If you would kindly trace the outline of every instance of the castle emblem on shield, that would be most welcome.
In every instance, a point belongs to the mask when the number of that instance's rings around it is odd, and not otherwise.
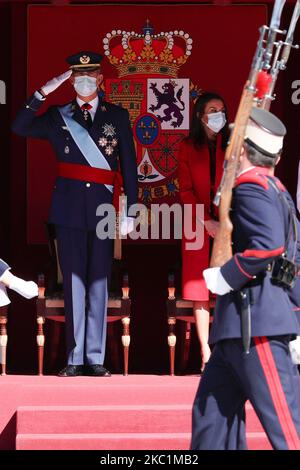
[[[178,195],[178,181],[177,174],[179,143],[187,135],[189,127],[190,87],[190,80],[186,78],[178,78],[180,67],[186,62],[191,54],[193,38],[183,31],[160,32],[154,35],[154,29],[148,20],[141,33],[116,30],[109,32],[103,40],[103,48],[111,64],[116,67],[118,79],[107,79],[105,85],[106,99],[127,109],[129,113],[134,134],[138,163],[139,193],[139,200],[144,203],[167,203],[171,204],[177,201]]]

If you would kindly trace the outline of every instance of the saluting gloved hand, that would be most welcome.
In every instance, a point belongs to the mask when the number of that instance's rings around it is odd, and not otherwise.
[[[62,74],[49,80],[45,85],[43,85],[39,91],[45,96],[46,96],[54,91],[64,82],[68,79],[69,79],[72,74],[72,70],[68,70]]]
[[[216,267],[212,268],[209,268],[203,271],[203,274],[206,284],[207,287],[212,293],[220,295],[224,295],[228,293],[232,290],[233,290],[231,287],[224,278],[221,273],[220,267]]]

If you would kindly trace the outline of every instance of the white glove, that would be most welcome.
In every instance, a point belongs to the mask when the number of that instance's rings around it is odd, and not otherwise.
[[[300,336],[296,336],[298,337],[294,340],[289,342],[289,346],[292,362],[299,365],[300,363]]]
[[[38,287],[36,283],[32,281],[25,281],[22,279],[15,276],[13,276],[9,284],[9,288],[15,291],[24,297],[28,299],[38,296]]]
[[[7,294],[6,288],[3,283],[0,283],[0,307],[10,304],[11,302]]]
[[[222,275],[220,269],[222,268],[218,267],[213,267],[215,268],[209,268],[203,271],[203,274],[206,284],[207,287],[212,293],[220,295],[224,295],[228,293],[232,290],[233,290],[229,284],[226,281]]]
[[[41,88],[42,93],[46,96],[54,91],[64,82],[72,75],[72,70],[68,70],[62,74],[50,80],[44,85]]]
[[[134,217],[130,217],[124,216],[123,218],[122,216],[120,227],[120,232],[122,236],[125,236],[134,230],[135,219]]]

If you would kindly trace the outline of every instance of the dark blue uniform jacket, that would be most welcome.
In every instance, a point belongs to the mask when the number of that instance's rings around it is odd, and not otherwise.
[[[136,157],[129,117],[127,110],[107,102],[102,101],[99,96],[99,104],[89,134],[101,150],[111,169],[116,170],[120,167],[124,183],[124,190],[127,197],[128,207],[137,202],[137,180]],[[49,221],[56,224],[67,227],[91,230],[95,228],[99,219],[96,215],[96,210],[100,203],[112,203],[112,194],[103,184],[93,183],[87,186],[85,181],[58,177],[53,192]],[[89,165],[70,134],[57,106],[51,106],[45,113],[38,116],[36,114],[43,102],[32,96],[27,101],[24,106],[19,112],[13,124],[13,131],[22,136],[49,140],[59,162],[72,163],[83,165]],[[84,127],[87,127],[81,110],[75,99],[72,104],[73,119]],[[114,135],[107,138],[105,130],[106,125],[112,126]],[[103,144],[103,139],[114,140],[113,145]],[[113,153],[105,153],[108,146],[113,149]]]
[[[241,307],[238,292],[241,288],[247,287],[251,289],[252,304],[251,309],[252,336],[271,336],[291,334],[299,334],[299,326],[289,297],[290,292],[272,283],[271,274],[268,269],[271,263],[284,252],[289,225],[289,213],[287,208],[282,202],[276,191],[268,182],[266,177],[267,169],[256,167],[238,178],[233,195],[232,211],[233,231],[233,256],[221,269],[222,276],[234,290],[228,294],[217,297],[214,320],[210,338],[210,343],[215,343],[223,339],[241,337],[241,324],[240,317]],[[294,296],[299,298],[299,282],[295,288]],[[274,178],[282,191],[287,192],[279,180]],[[289,251],[291,256],[291,245]]]

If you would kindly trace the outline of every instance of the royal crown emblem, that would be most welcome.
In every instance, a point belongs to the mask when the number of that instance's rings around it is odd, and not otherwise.
[[[191,99],[189,78],[182,78],[178,77],[181,66],[185,64],[191,54],[193,41],[189,34],[178,28],[172,31],[155,34],[148,19],[140,34],[134,31],[128,32],[117,28],[106,34],[103,40],[104,53],[117,71],[118,78],[105,79],[105,94],[107,100],[128,110],[133,130],[136,150],[139,187],[139,201],[150,207],[151,202],[172,204],[178,200],[178,180],[177,173],[179,148],[181,140],[187,135],[189,128],[189,108]],[[107,142],[101,141],[100,146]]]
[[[130,75],[144,74],[155,75],[163,75],[171,77],[177,77],[179,69],[188,59],[191,54],[193,40],[189,35],[182,30],[178,30],[153,34],[154,30],[148,19],[146,24],[143,28],[143,33],[141,34],[131,31],[113,30],[107,34],[103,41],[104,52],[112,65],[116,67],[119,77]]]

